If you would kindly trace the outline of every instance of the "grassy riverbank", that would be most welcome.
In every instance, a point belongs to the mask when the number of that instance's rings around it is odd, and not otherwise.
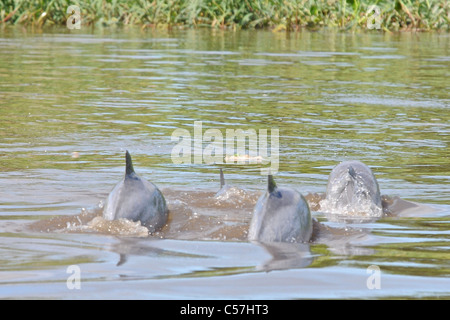
[[[158,0],[151,1],[137,0],[88,0],[84,1],[66,0],[0,0],[0,25],[12,24],[41,26],[56,25],[64,25],[71,14],[66,12],[69,5],[77,5],[81,11],[82,25],[140,25],[144,27],[162,27],[166,28],[189,27],[207,27],[231,29],[250,28],[266,28],[289,31],[304,28],[317,29],[325,26],[345,30],[367,29],[369,7],[376,4],[380,10],[380,29],[386,31],[401,31],[414,30],[429,31],[433,30],[449,31],[450,1],[446,0],[299,0]]]

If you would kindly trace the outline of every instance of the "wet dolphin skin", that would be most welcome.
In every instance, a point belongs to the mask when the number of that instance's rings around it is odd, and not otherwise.
[[[304,197],[297,191],[293,189],[284,187],[277,187],[272,175],[269,175],[267,192],[262,195],[256,204],[249,230],[248,239],[252,241],[269,242],[308,242],[312,235],[312,221],[309,207]]]
[[[134,221],[139,221],[152,232],[156,231],[161,228],[166,224],[168,217],[168,209],[164,197],[158,188],[152,183],[137,175],[134,171],[130,154],[126,150],[126,170],[124,178],[119,182],[109,194],[106,205],[103,212],[103,217],[107,220],[113,220],[123,218]]]
[[[362,216],[379,217],[383,214],[380,191],[377,181],[370,168],[362,162],[353,160],[342,162],[335,167],[330,174],[327,186],[326,197],[321,203],[321,211],[328,212],[333,214],[350,215],[358,215]]]

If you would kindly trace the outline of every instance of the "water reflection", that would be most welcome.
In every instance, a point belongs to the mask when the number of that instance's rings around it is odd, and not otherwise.
[[[236,297],[236,290],[249,299],[262,296],[250,285],[257,279],[266,297],[306,297],[300,291],[319,297],[330,297],[330,278],[336,284],[333,297],[410,296],[448,294],[448,184],[448,137],[450,133],[448,86],[448,36],[436,34],[351,34],[327,32],[304,32],[286,33],[204,30],[185,30],[169,32],[158,30],[82,30],[85,34],[70,33],[65,29],[37,33],[2,27],[0,36],[0,159],[2,195],[0,224],[2,261],[0,297],[48,297],[50,291],[62,297],[72,297],[65,286],[67,264],[80,264],[93,296],[104,292],[115,298],[118,278],[144,281],[126,287],[149,298],[149,286],[158,294],[173,297],[175,292],[204,290],[203,297]],[[191,128],[193,121],[202,121],[205,127],[215,129],[278,128],[280,133],[280,181],[310,196],[316,222],[313,242],[302,245],[267,245],[248,243],[246,234],[253,206],[266,185],[258,165],[224,165],[228,183],[239,190],[214,197],[219,189],[218,165],[174,165],[170,157],[173,146],[170,136],[176,128]],[[124,225],[110,226],[91,222],[101,213],[100,203],[123,173],[123,151],[129,148],[142,175],[156,183],[167,197],[171,212],[169,224],[159,233],[135,239],[139,226]],[[331,219],[317,207],[333,165],[347,159],[359,159],[373,168],[385,197],[385,217],[376,221]],[[367,292],[365,267],[373,264],[380,265],[388,290],[380,293]],[[224,290],[209,281],[222,283]],[[350,292],[344,289],[359,282]],[[353,275],[363,273],[356,281]]]
[[[264,262],[262,265],[256,266],[256,271],[265,271],[267,272],[275,270],[295,269],[309,267],[313,261],[313,257],[310,250],[310,245],[306,243],[260,243],[259,245],[263,247],[272,257],[269,261]]]
[[[291,243],[253,243],[254,246],[259,246],[270,255],[270,259],[258,265],[253,266],[249,265],[249,261],[241,261],[242,267],[222,268],[216,265],[213,270],[205,271],[211,274],[215,271],[219,275],[247,272],[267,272],[277,270],[282,270],[304,268],[310,266],[314,258],[311,253],[309,244]],[[125,265],[128,261],[140,256],[152,259],[164,257],[180,258],[181,260],[198,259],[212,259],[214,260],[223,258],[219,252],[212,254],[202,254],[185,251],[176,251],[161,249],[159,245],[155,245],[154,239],[144,239],[128,238],[118,237],[118,242],[109,248],[109,250],[118,254],[117,263],[118,268]],[[204,276],[203,272],[196,271],[192,276]],[[177,273],[176,277],[183,277],[187,274],[178,275]],[[241,254],[236,251],[235,255]]]
[[[186,253],[175,251],[162,249],[156,246],[151,246],[154,240],[152,239],[145,240],[136,238],[118,237],[117,239],[118,241],[111,246],[109,250],[118,254],[119,258],[116,265],[120,266],[126,263],[129,256],[143,256],[151,258],[165,256],[191,258],[208,258],[208,256],[199,254],[190,253]]]

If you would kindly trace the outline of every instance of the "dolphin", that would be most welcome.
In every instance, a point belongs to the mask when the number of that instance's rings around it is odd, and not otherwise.
[[[245,200],[249,197],[246,191],[238,187],[227,184],[224,177],[223,171],[224,170],[220,169],[220,190],[214,195],[214,199],[219,200],[217,201],[222,201],[234,203],[239,203],[246,202]]]
[[[259,199],[255,206],[249,230],[248,237],[249,241],[270,242],[307,242],[311,239],[313,226],[310,210],[307,202],[303,196],[297,191],[293,189],[285,187],[277,187],[272,175],[268,175],[268,190]]]
[[[164,196],[154,184],[137,175],[134,170],[131,157],[128,151],[126,151],[126,169],[124,178],[115,186],[108,196],[103,213],[103,218],[107,220],[114,220],[124,218],[134,221],[139,221],[152,232],[156,231],[163,227],[166,223],[168,218],[168,208]]]
[[[330,174],[328,181],[325,199],[320,202],[321,211],[335,214],[372,217],[381,217],[383,213],[382,202],[378,183],[374,175],[369,167],[360,161],[351,160],[342,162],[335,167]]]
[[[232,187],[227,184],[225,180],[222,168],[220,168],[220,188],[218,192],[216,193],[214,197],[217,198],[224,197],[226,194]]]

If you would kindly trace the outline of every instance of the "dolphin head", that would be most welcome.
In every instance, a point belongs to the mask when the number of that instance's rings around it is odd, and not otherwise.
[[[357,161],[346,161],[337,165],[330,174],[327,186],[326,197],[320,204],[322,211],[335,214],[377,217],[382,215],[381,195],[377,181],[370,168],[361,162]]]

